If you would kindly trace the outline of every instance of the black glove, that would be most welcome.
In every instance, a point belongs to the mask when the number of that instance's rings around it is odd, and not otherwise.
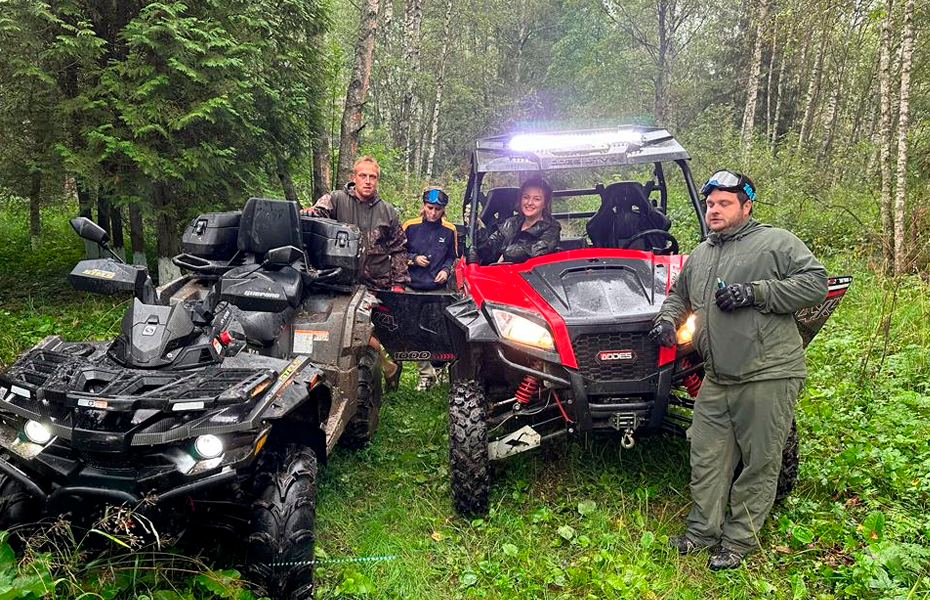
[[[664,320],[658,323],[648,334],[653,341],[662,346],[669,348],[676,346],[677,342],[677,333],[672,323]]]
[[[753,305],[755,300],[753,288],[751,284],[747,283],[733,283],[717,290],[715,294],[715,302],[720,309],[726,312],[731,312],[738,308],[749,307]]]

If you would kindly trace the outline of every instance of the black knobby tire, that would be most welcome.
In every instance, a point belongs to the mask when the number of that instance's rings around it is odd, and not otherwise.
[[[250,578],[260,587],[259,594],[277,600],[302,600],[313,597],[313,578],[315,507],[317,460],[313,451],[307,447],[291,445],[282,450],[267,450],[265,455],[260,457],[254,483],[255,499],[252,503],[248,544]]]
[[[485,400],[483,390],[474,380],[459,380],[452,383],[449,393],[449,467],[451,490],[455,510],[462,515],[483,514],[487,512],[490,488],[490,465],[488,449],[488,437]]]
[[[792,421],[788,436],[782,452],[782,462],[777,485],[776,492],[775,501],[778,502],[789,496],[795,485],[797,479],[799,464],[799,441],[796,423],[793,419]]]
[[[362,355],[358,365],[358,382],[356,390],[357,402],[357,411],[347,424],[339,441],[342,446],[349,448],[361,448],[372,440],[376,432],[380,418],[380,410],[382,403],[382,382],[379,357],[376,351],[370,348]]]
[[[12,527],[36,522],[41,515],[35,499],[21,483],[5,474],[0,474],[0,530],[10,530]],[[15,547],[20,540],[20,535],[14,533],[11,537]]]

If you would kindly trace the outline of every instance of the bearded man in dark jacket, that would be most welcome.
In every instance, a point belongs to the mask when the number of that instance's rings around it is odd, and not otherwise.
[[[350,182],[341,190],[335,190],[319,198],[313,206],[303,212],[312,216],[333,219],[356,226],[360,229],[363,247],[362,282],[372,290],[381,289],[404,291],[403,285],[409,282],[405,235],[394,207],[382,199],[376,190],[380,173],[378,162],[373,157],[365,155],[355,161]],[[376,337],[372,337],[370,345],[381,353],[382,366],[388,389],[397,389],[401,367],[386,358]]]
[[[744,555],[758,547],[760,530],[774,503],[783,450],[793,418],[795,403],[806,373],[803,345],[793,314],[798,310],[822,302],[828,290],[826,270],[799,238],[790,232],[759,223],[750,216],[756,188],[745,175],[722,170],[714,174],[701,190],[706,199],[705,220],[712,233],[690,255],[655,319],[650,336],[664,346],[673,347],[677,341],[677,330],[691,313],[696,317],[692,342],[704,361],[705,376],[694,405],[692,425],[689,430],[692,508],[687,520],[687,533],[669,539],[682,555],[712,547],[708,565],[713,570],[739,567]],[[743,468],[734,481],[734,471],[741,460]]]

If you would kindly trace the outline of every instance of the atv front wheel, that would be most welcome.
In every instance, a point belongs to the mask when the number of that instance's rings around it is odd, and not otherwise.
[[[36,522],[41,514],[36,506],[36,501],[25,486],[18,481],[4,474],[0,474],[0,531],[7,530],[14,526]],[[10,537],[19,540],[18,534]]]
[[[799,441],[795,419],[792,421],[788,436],[782,452],[782,462],[777,484],[775,501],[778,502],[789,496],[794,487],[797,479],[799,464]]]
[[[259,595],[281,600],[302,600],[313,597],[314,532],[317,459],[313,451],[307,447],[292,445],[283,450],[266,450],[267,454],[259,458],[258,471],[255,476],[255,499],[252,505],[248,543],[249,565],[255,582],[260,586]]]
[[[357,401],[357,412],[346,425],[339,442],[343,446],[349,448],[361,448],[371,441],[375,434],[379,423],[382,400],[382,381],[379,356],[375,350],[369,348],[363,353],[358,365],[358,381],[356,393]]]
[[[448,396],[449,408],[449,468],[451,489],[455,510],[461,515],[484,514],[488,508],[490,485],[488,439],[485,399],[482,388],[473,380],[461,380],[452,382]]]

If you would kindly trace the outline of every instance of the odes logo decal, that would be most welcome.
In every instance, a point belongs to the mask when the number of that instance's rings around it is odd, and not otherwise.
[[[599,352],[597,356],[598,361],[611,363],[614,362],[624,362],[633,360],[635,357],[635,353],[631,350],[605,350]]]

